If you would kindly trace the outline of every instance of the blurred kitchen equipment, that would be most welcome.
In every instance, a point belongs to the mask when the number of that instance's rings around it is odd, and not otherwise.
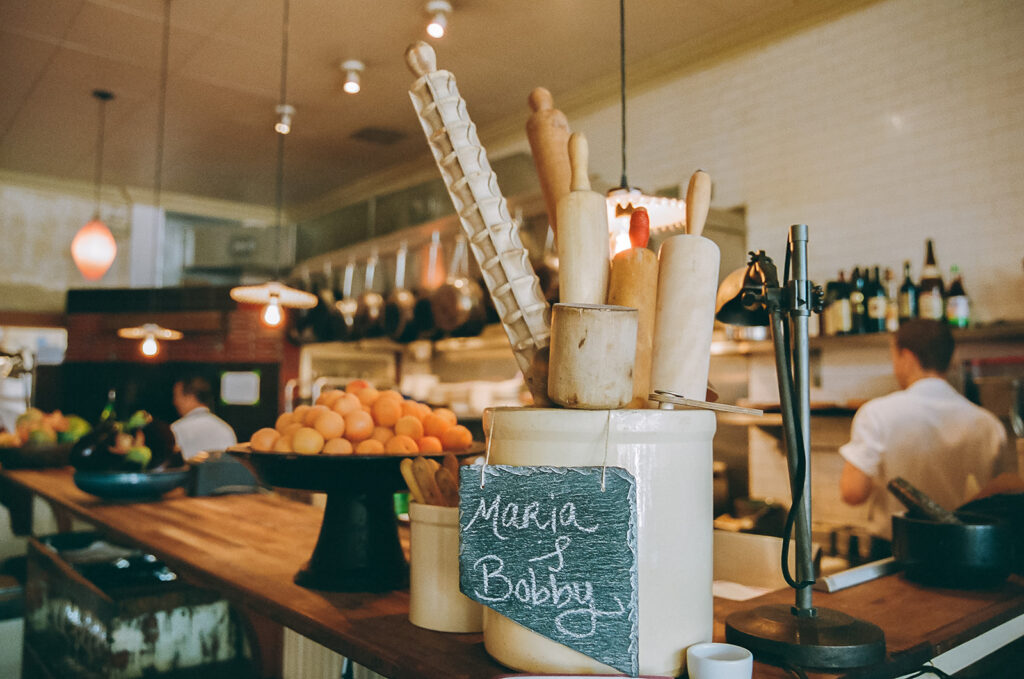
[[[707,384],[710,361],[710,348],[715,316],[715,304],[720,256],[718,246],[712,241],[701,236],[710,201],[710,181],[702,171],[697,171],[690,180],[686,199],[687,233],[670,237],[663,242],[659,254],[658,286],[651,370],[651,389],[671,392],[688,399],[705,400],[707,396]]]
[[[562,197],[557,206],[557,219],[562,236],[557,239],[559,262],[559,293],[561,303],[600,305],[606,302],[609,271],[609,236],[605,196],[591,190],[588,174],[589,147],[585,136],[579,132],[570,135],[568,154],[572,172],[571,191]]]
[[[417,329],[419,339],[436,339],[442,336],[435,323],[431,307],[431,296],[438,286],[436,282],[440,271],[441,244],[439,231],[433,231],[428,248],[426,271],[417,292],[413,313],[415,325]]]
[[[633,364],[635,352],[638,311],[634,308],[620,306],[559,303],[553,306],[548,385],[548,394],[552,401],[566,407],[588,409],[615,409],[627,405],[633,397]]]
[[[888,490],[907,508],[909,517],[923,519],[939,523],[958,524],[962,522],[949,510],[941,506],[926,494],[901,477],[896,477],[887,484]]]
[[[555,108],[551,92],[542,87],[537,87],[530,94],[528,100],[532,112],[527,121],[526,131],[547,211],[548,218],[553,236],[557,233],[557,204],[570,191],[571,173],[568,149],[570,130],[567,119],[563,112]]]
[[[395,273],[395,284],[386,301],[384,312],[384,321],[386,333],[390,338],[398,342],[407,342],[416,338],[418,334],[418,329],[415,322],[414,313],[416,302],[416,298],[412,291],[405,287],[408,246],[406,242],[402,241],[396,254]]]
[[[316,307],[311,308],[295,308],[290,311],[291,322],[288,326],[288,338],[296,344],[303,344],[316,341],[315,331],[314,327],[316,318]],[[300,274],[300,279],[294,284],[297,289],[304,292],[315,293],[311,274],[308,269],[303,269]]]
[[[318,300],[318,307],[322,307],[322,311],[319,315],[322,319],[317,335],[318,341],[332,341],[340,339],[336,332],[335,306],[337,299],[335,295],[335,284],[332,263],[328,260],[323,265],[323,275],[324,279],[317,292]]]
[[[366,263],[364,290],[359,297],[355,318],[356,331],[361,338],[381,337],[385,333],[384,322],[384,298],[375,288],[375,273],[379,258],[376,252],[372,252]]]
[[[958,513],[957,523],[940,522],[897,515],[892,516],[893,555],[910,579],[931,585],[961,589],[971,589],[993,587],[1004,581],[1011,571],[1013,536],[1012,528],[1009,524],[978,514]]]
[[[482,331],[486,318],[486,312],[483,305],[483,291],[477,282],[468,276],[468,255],[467,240],[464,234],[458,234],[449,270],[448,280],[431,295],[431,308],[435,326],[443,332],[452,336],[463,337],[478,335]]]
[[[358,308],[358,300],[352,294],[352,290],[355,268],[355,260],[350,258],[345,266],[341,293],[333,309],[337,321],[335,325],[335,333],[339,341],[347,341],[359,339],[356,330],[355,319]]]

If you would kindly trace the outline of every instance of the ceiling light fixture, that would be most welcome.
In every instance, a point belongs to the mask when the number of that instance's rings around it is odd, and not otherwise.
[[[274,328],[279,327],[284,319],[282,307],[309,309],[317,306],[318,299],[316,295],[289,287],[277,281],[269,281],[260,285],[250,286],[237,286],[231,289],[230,296],[235,302],[264,306],[261,316],[263,322],[268,326]],[[277,253],[277,278],[281,276],[281,262],[283,219],[284,159],[285,136],[290,129],[290,117],[294,112],[294,108],[285,104],[287,91],[287,66],[289,19],[289,0],[283,2],[282,55],[280,98],[281,103],[277,110],[282,116],[281,126],[285,121],[283,116],[288,115],[288,129],[284,131],[275,126],[275,130],[279,132],[277,139],[276,207]]]
[[[343,89],[346,93],[353,94],[360,92],[361,88],[361,74],[365,67],[361,61],[357,60],[346,60],[339,66],[345,73],[345,80],[343,85]]]
[[[677,199],[645,195],[640,189],[629,186],[626,171],[626,72],[625,45],[625,1],[620,0],[620,96],[621,118],[621,160],[622,170],[619,187],[609,191],[606,197],[612,252],[617,253],[631,247],[628,235],[631,214],[638,208],[646,208],[650,219],[650,229],[652,233],[669,228],[681,228],[685,223],[685,203]]]
[[[166,341],[180,340],[183,336],[182,332],[162,327],[154,323],[146,323],[140,326],[126,327],[118,330],[118,336],[125,339],[134,340],[141,340],[140,351],[145,357],[155,357],[159,352],[160,347],[157,340]]]
[[[426,29],[428,35],[436,39],[443,38],[446,34],[448,23],[448,18],[452,11],[452,5],[446,0],[430,0],[426,5],[426,11],[430,16],[430,21]]]
[[[280,134],[285,135],[289,134],[291,130],[292,117],[296,112],[293,106],[286,104],[276,106],[275,111],[280,117],[274,126],[274,130]]]
[[[100,214],[105,123],[105,104],[114,98],[113,93],[105,90],[94,90],[91,95],[99,101],[99,119],[95,168],[95,210],[92,219],[80,228],[73,239],[71,245],[72,259],[83,276],[88,280],[97,280],[103,277],[116,258],[117,244],[111,232],[101,219]]]

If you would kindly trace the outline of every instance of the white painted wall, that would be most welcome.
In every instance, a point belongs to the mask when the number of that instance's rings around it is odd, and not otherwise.
[[[859,264],[899,267],[908,258],[917,277],[924,255],[924,238],[934,237],[940,267],[959,264],[979,321],[1024,318],[1024,225],[1024,4],[1018,0],[893,0],[876,4],[756,50],[749,51],[630,96],[627,103],[629,183],[648,189],[686,183],[695,168],[705,168],[714,179],[713,207],[748,206],[748,248],[765,249],[781,267],[789,224],[801,222],[810,225],[810,275],[819,282]],[[585,132],[590,140],[590,169],[614,186],[620,173],[618,105],[612,103],[593,114],[570,118],[571,128]]]

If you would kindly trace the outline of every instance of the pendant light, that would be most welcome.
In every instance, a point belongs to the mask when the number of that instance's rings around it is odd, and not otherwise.
[[[608,213],[608,220],[613,254],[631,247],[628,235],[631,214],[638,208],[645,208],[649,214],[651,232],[672,228],[678,228],[685,224],[685,202],[676,199],[646,195],[641,190],[629,186],[626,173],[626,69],[625,46],[625,0],[619,0],[620,56],[621,155],[622,170],[619,187],[609,191],[606,198]]]
[[[154,323],[146,323],[139,326],[122,328],[118,330],[118,336],[125,339],[134,340],[141,340],[140,351],[145,356],[151,358],[157,355],[160,349],[158,341],[167,341],[180,340],[184,335],[179,331],[166,328]]]
[[[95,210],[92,219],[80,228],[73,239],[71,245],[72,258],[84,278],[92,281],[101,279],[112,265],[117,253],[117,244],[112,234],[100,217],[105,118],[105,104],[114,98],[113,93],[105,90],[94,90],[91,95],[99,101],[99,119],[95,168]]]
[[[361,88],[361,73],[366,69],[362,61],[352,59],[344,61],[340,65],[341,70],[345,73],[345,79],[343,85],[343,90],[349,94],[356,94],[360,92]]]
[[[164,15],[158,109],[156,156],[154,180],[154,211],[156,219],[160,219],[160,211],[162,184],[162,170],[165,130],[167,82],[168,74],[170,23],[170,0],[164,0]],[[118,329],[118,337],[130,339],[142,339],[140,349],[142,354],[150,359],[159,353],[158,340],[178,340],[184,336],[180,331],[164,328],[154,323],[146,323],[139,326]]]
[[[260,285],[250,286],[238,286],[231,289],[230,296],[235,302],[265,306],[261,315],[263,323],[270,327],[279,327],[284,320],[283,307],[307,309],[317,306],[318,298],[313,294],[292,288],[277,281],[270,281]],[[288,110],[287,129],[280,129],[285,115],[274,127],[277,132],[276,219],[278,256],[277,278],[281,275],[282,226],[284,171],[284,148],[285,136],[291,130],[291,117],[294,113],[294,108],[287,105],[287,65],[289,18],[289,0],[283,0],[282,58],[280,93],[280,102],[276,110],[280,113],[286,106]]]
[[[426,31],[430,37],[437,39],[443,38],[446,34],[448,25],[448,19],[452,11],[452,5],[446,0],[429,0],[426,5],[426,11],[430,18]]]

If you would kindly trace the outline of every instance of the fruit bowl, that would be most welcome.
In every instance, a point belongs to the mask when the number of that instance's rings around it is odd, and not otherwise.
[[[399,540],[392,494],[407,488],[400,469],[401,460],[411,455],[337,455],[254,452],[248,444],[241,444],[225,451],[242,461],[265,485],[327,493],[327,502],[318,542],[306,566],[295,575],[295,583],[306,587],[332,591],[385,591],[408,586],[408,566]],[[459,458],[483,453],[483,444],[478,443],[463,451],[452,453]],[[443,453],[424,455],[424,457],[441,458]]]
[[[185,484],[190,476],[190,467],[184,467],[146,472],[91,471],[79,470],[74,473],[73,481],[80,490],[105,500],[155,500],[168,492]]]
[[[69,457],[73,442],[36,445],[25,445],[17,447],[0,447],[0,466],[6,469],[36,469],[68,466],[69,462]]]

